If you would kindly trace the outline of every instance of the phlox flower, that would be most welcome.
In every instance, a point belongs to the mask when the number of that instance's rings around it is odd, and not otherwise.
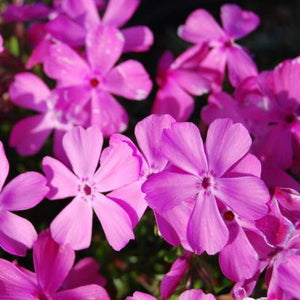
[[[152,113],[161,114],[167,113],[171,115],[178,121],[186,121],[192,113],[194,109],[194,101],[191,95],[200,96],[209,91],[211,87],[211,81],[208,77],[208,71],[201,71],[199,67],[200,62],[204,59],[208,52],[207,44],[203,43],[203,44],[194,46],[184,52],[174,60],[173,55],[168,50],[163,54],[158,64],[157,79],[156,79],[159,86],[159,89],[155,97],[154,104],[152,109]]]
[[[75,258],[75,253],[69,245],[60,245],[53,240],[48,230],[40,233],[36,241],[33,246],[33,260],[35,273],[20,267],[3,259],[0,259],[0,297],[3,299],[65,299],[87,299],[91,298],[101,300],[108,300],[110,299],[104,288],[99,285],[82,282],[69,289],[63,289],[62,286],[67,276],[71,273]],[[86,276],[90,273],[86,271]]]
[[[214,254],[222,250],[229,240],[229,231],[224,221],[231,213],[248,220],[255,220],[266,214],[268,210],[266,203],[269,199],[269,193],[262,180],[257,177],[239,170],[238,166],[235,172],[234,167],[249,151],[251,144],[251,139],[247,129],[240,124],[235,124],[229,119],[218,119],[211,124],[208,130],[205,147],[197,127],[191,123],[173,123],[170,129],[165,129],[162,136],[161,151],[174,167],[149,177],[142,188],[146,195],[146,200],[151,208],[161,214],[185,202],[192,203],[193,207],[187,226],[187,240],[193,250],[198,254],[205,251],[209,254]],[[227,208],[223,216],[219,209],[220,204]]]
[[[93,211],[95,212],[101,224],[108,242],[115,250],[119,250],[125,246],[130,240],[134,238],[133,227],[126,207],[122,207],[108,194],[103,194],[114,190],[120,188],[137,180],[140,170],[140,163],[138,158],[134,155],[133,150],[127,143],[120,140],[112,142],[109,147],[102,151],[101,158],[100,155],[103,142],[103,138],[101,133],[97,127],[91,127],[85,130],[80,127],[76,127],[66,133],[63,139],[63,147],[72,168],[72,171],[59,161],[50,157],[43,158],[42,166],[47,178],[50,191],[47,197],[52,200],[60,199],[70,197],[75,197],[52,222],[50,228],[53,238],[58,242],[62,244],[70,244],[71,247],[76,250],[87,248],[91,244]],[[97,166],[100,161],[100,167],[96,170]]]
[[[64,157],[61,141],[62,137],[66,131],[76,125],[86,125],[87,112],[79,109],[71,102],[74,101],[79,105],[81,100],[80,95],[76,94],[76,89],[68,90],[55,89],[51,91],[45,83],[40,78],[33,74],[29,73],[18,73],[15,77],[9,88],[9,94],[12,102],[18,106],[36,111],[38,114],[23,119],[15,124],[10,134],[9,143],[11,147],[15,147],[18,153],[22,155],[32,155],[37,153],[45,143],[53,130],[54,132],[54,140],[53,149],[56,156],[62,158]]]
[[[99,26],[90,30],[87,35],[86,48],[87,62],[67,45],[63,44],[52,45],[49,51],[49,55],[45,62],[44,68],[47,75],[57,80],[60,87],[71,89],[76,89],[76,93],[81,97],[82,101],[80,104],[83,109],[85,104],[90,112],[91,124],[99,126],[105,136],[110,136],[112,133],[124,131],[127,127],[128,119],[127,113],[111,94],[112,94],[135,100],[142,100],[146,98],[151,90],[152,84],[147,73],[141,64],[134,60],[128,60],[115,67],[113,67],[117,60],[120,58],[124,44],[124,39],[121,33],[115,28]]]
[[[221,17],[223,28],[218,25],[211,14],[203,9],[197,9],[189,15],[184,25],[179,28],[179,32],[180,37],[187,41],[194,43],[201,43],[205,41],[209,42],[211,50],[206,59],[202,62],[202,66],[217,70],[221,73],[220,84],[221,84],[225,71],[226,64],[228,69],[229,77],[231,84],[235,86],[240,83],[242,79],[257,74],[257,67],[247,52],[240,46],[235,43],[235,40],[242,38],[254,30],[259,24],[259,17],[254,13],[249,11],[243,10],[238,6],[234,4],[226,4],[221,7]]]
[[[31,248],[37,237],[36,231],[31,223],[27,220],[11,212],[12,211],[20,211],[32,208],[38,204],[45,196],[49,190],[46,186],[46,179],[40,174],[36,172],[26,172],[19,175],[12,180],[4,187],[3,186],[9,171],[9,165],[4,150],[2,142],[0,142],[0,163],[1,167],[0,180],[0,246],[6,251],[14,255],[25,256],[27,249]]]

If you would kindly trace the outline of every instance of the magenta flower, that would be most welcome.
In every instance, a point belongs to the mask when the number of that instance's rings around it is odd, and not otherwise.
[[[93,210],[94,210],[101,224],[109,244],[116,250],[123,248],[130,240],[134,238],[133,227],[126,208],[121,206],[108,195],[103,194],[119,188],[137,180],[140,172],[140,163],[138,157],[135,156],[133,150],[127,143],[120,140],[114,141],[109,147],[104,150],[100,156],[103,140],[101,132],[95,127],[91,127],[86,130],[80,127],[76,127],[67,132],[63,139],[63,147],[72,167],[72,171],[59,161],[50,157],[43,158],[43,169],[46,175],[50,189],[50,191],[47,197],[52,200],[70,197],[75,197],[52,222],[50,227],[53,238],[58,242],[62,244],[70,244],[73,249],[77,250],[87,248],[91,244]],[[100,167],[96,170],[100,158]]]
[[[158,67],[157,82],[159,86],[159,89],[155,97],[154,104],[151,112],[158,114],[169,114],[174,117],[177,121],[186,121],[192,113],[194,109],[194,101],[192,96],[199,96],[208,92],[211,88],[211,80],[207,77],[209,76],[208,71],[199,70],[199,65],[207,54],[208,49],[207,44],[203,43],[203,44],[194,46],[182,53],[175,61],[172,54],[168,51],[164,53],[159,62]]]
[[[53,146],[55,155],[60,158],[64,157],[61,141],[62,137],[66,131],[76,125],[85,125],[85,121],[87,116],[87,112],[81,110],[71,101],[77,100],[77,104],[84,100],[76,93],[76,89],[69,90],[67,89],[62,90],[58,89],[51,91],[43,81],[38,77],[30,73],[20,73],[16,75],[9,89],[11,100],[15,105],[25,108],[33,110],[39,113],[39,114],[25,118],[15,124],[10,134],[9,143],[11,147],[15,147],[18,153],[22,155],[32,155],[37,153],[45,143],[53,130],[54,132],[54,142]]]
[[[124,44],[124,39],[121,33],[117,29],[110,27],[104,27],[100,26],[89,31],[86,42],[86,46],[87,62],[68,46],[64,44],[51,45],[49,58],[45,62],[45,72],[51,77],[57,80],[60,87],[66,87],[70,89],[76,89],[76,94],[86,100],[84,104],[89,108],[91,116],[91,124],[99,126],[105,136],[110,136],[112,133],[124,131],[127,127],[128,119],[127,113],[111,94],[118,95],[129,99],[138,100],[142,100],[146,98],[151,90],[152,84],[147,73],[141,64],[134,60],[128,60],[113,68],[113,66],[120,57]]]
[[[198,44],[207,41],[212,49],[205,60],[201,65],[219,71],[222,76],[221,81],[225,72],[225,67],[227,64],[230,82],[234,86],[238,85],[244,78],[257,74],[257,67],[247,52],[241,47],[235,43],[235,40],[240,39],[256,29],[259,23],[259,17],[254,13],[249,11],[243,10],[238,6],[234,4],[226,4],[221,7],[221,17],[223,29],[218,25],[210,13],[203,9],[198,9],[190,14],[184,25],[179,28],[179,35],[187,41]]]
[[[197,253],[205,251],[209,254],[215,254],[224,248],[228,241],[229,233],[218,207],[219,202],[226,206],[228,211],[232,211],[238,216],[251,220],[258,219],[267,213],[268,209],[266,205],[269,199],[269,193],[262,180],[255,176],[238,172],[231,172],[231,168],[241,160],[249,151],[251,144],[251,139],[247,130],[240,124],[234,124],[228,119],[218,119],[210,125],[207,135],[205,148],[198,129],[193,123],[173,123],[170,129],[165,129],[162,138],[162,145],[161,150],[163,154],[175,168],[175,170],[166,170],[151,176],[143,186],[149,206],[159,213],[166,211],[187,201],[192,202],[194,207],[187,226],[187,239],[193,250]],[[251,195],[247,192],[251,189]]]
[[[65,279],[71,270],[75,259],[75,253],[69,245],[61,246],[54,241],[48,231],[44,231],[39,235],[37,240],[33,246],[33,258],[35,273],[17,266],[14,264],[3,259],[0,259],[0,297],[3,299],[62,299],[87,299],[91,298],[101,300],[108,300],[110,299],[105,289],[100,286],[95,284],[81,285],[71,289],[65,290],[60,290]]]
[[[27,220],[11,212],[12,211],[20,211],[32,208],[38,204],[45,196],[49,190],[46,186],[46,181],[43,175],[36,172],[28,172],[21,174],[8,183],[4,188],[3,185],[7,177],[9,170],[9,165],[4,150],[2,142],[0,142],[0,159],[1,163],[0,186],[1,193],[0,194],[0,246],[6,251],[14,255],[25,256],[27,249],[31,248],[37,237],[36,231],[31,223]]]

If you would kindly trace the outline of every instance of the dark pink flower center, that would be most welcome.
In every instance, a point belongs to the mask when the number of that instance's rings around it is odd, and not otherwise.
[[[227,211],[223,214],[225,215],[223,216],[226,221],[233,221],[235,217],[233,212],[231,211]]]
[[[211,186],[211,179],[209,177],[205,177],[202,179],[202,183],[201,184],[204,189],[206,189]]]
[[[85,183],[83,190],[85,194],[89,196],[90,195],[92,194],[92,190],[90,186],[86,184]]]
[[[90,85],[94,88],[96,88],[99,84],[99,80],[96,78],[92,78],[90,81]]]

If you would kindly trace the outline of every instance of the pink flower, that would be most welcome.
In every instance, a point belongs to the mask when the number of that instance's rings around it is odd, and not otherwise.
[[[98,285],[94,284],[82,284],[67,290],[61,290],[62,285],[70,272],[75,259],[75,253],[69,245],[61,246],[54,241],[48,231],[44,231],[39,235],[37,240],[33,246],[33,258],[35,273],[17,266],[14,264],[3,259],[0,259],[0,297],[3,299],[57,299],[86,299],[91,298],[101,300],[108,300],[110,299],[105,289]]]
[[[134,238],[133,226],[126,208],[121,206],[108,194],[103,194],[120,188],[137,180],[140,170],[140,163],[138,159],[134,154],[132,149],[127,143],[120,140],[111,142],[111,145],[103,151],[100,157],[103,140],[101,132],[95,127],[91,127],[86,130],[80,127],[76,127],[66,133],[63,139],[63,145],[66,155],[70,162],[73,172],[59,161],[50,157],[43,158],[43,169],[46,175],[50,189],[50,191],[47,197],[52,200],[70,197],[75,197],[52,222],[50,227],[53,238],[58,242],[62,244],[70,244],[73,249],[77,250],[87,248],[91,244],[93,210],[94,210],[101,224],[109,244],[116,250],[123,248],[130,240]],[[100,167],[96,170],[100,158]]]
[[[0,246],[6,251],[15,255],[25,256],[27,249],[31,248],[37,237],[36,231],[31,223],[27,220],[11,212],[12,211],[20,211],[29,209],[35,206],[42,200],[49,190],[46,186],[46,181],[43,175],[36,172],[27,172],[19,175],[12,180],[3,188],[2,188],[9,171],[9,165],[4,150],[2,142],[0,142],[0,160],[1,164],[0,185]]]
[[[141,189],[145,192],[149,206],[159,213],[163,213],[186,202],[193,203],[193,209],[187,225],[187,241],[196,253],[205,251],[209,254],[214,254],[222,250],[228,242],[229,232],[223,220],[227,216],[222,216],[218,208],[219,202],[226,206],[228,211],[231,211],[238,216],[250,220],[255,220],[266,214],[268,210],[266,204],[269,199],[269,193],[263,182],[257,177],[247,173],[243,174],[243,168],[239,168],[238,163],[249,151],[251,144],[251,139],[247,130],[240,124],[234,124],[228,119],[218,119],[210,125],[207,135],[205,148],[198,129],[193,123],[173,123],[170,129],[165,129],[162,138],[161,150],[163,154],[175,168],[163,171],[150,177]]]
[[[211,80],[209,80],[209,72],[207,71],[200,70],[199,65],[207,54],[207,44],[203,43],[192,47],[183,53],[175,60],[170,52],[165,52],[159,62],[158,67],[157,82],[159,86],[159,89],[155,97],[154,104],[151,112],[158,114],[170,114],[178,121],[184,121],[188,119],[194,110],[194,101],[192,96],[200,96],[209,91],[211,87]]]
[[[37,153],[42,147],[54,129],[54,144],[53,146],[55,155],[60,158],[64,158],[61,139],[65,132],[70,129],[75,125],[84,125],[86,122],[87,112],[78,109],[71,101],[76,101],[78,106],[83,99],[76,93],[76,89],[69,90],[67,89],[62,90],[58,89],[51,91],[43,81],[38,77],[30,73],[20,73],[16,75],[9,89],[11,100],[15,105],[25,108],[33,110],[39,113],[39,114],[25,118],[15,124],[10,134],[9,143],[11,147],[15,147],[18,153],[22,155],[32,155]]]
[[[141,64],[134,60],[128,60],[113,68],[113,66],[120,57],[124,44],[124,39],[121,33],[115,28],[99,26],[90,30],[87,36],[86,47],[87,62],[68,46],[63,44],[52,45],[49,50],[50,54],[45,63],[45,72],[51,77],[57,80],[60,87],[75,88],[78,96],[85,100],[80,103],[83,109],[85,104],[91,113],[91,124],[99,126],[105,136],[110,136],[112,133],[124,131],[127,127],[128,119],[127,113],[111,94],[112,94],[135,100],[142,100],[146,98],[151,90],[152,84],[147,73]]]
[[[226,64],[228,68],[230,82],[234,86],[238,85],[244,78],[257,74],[257,69],[255,64],[247,52],[241,47],[235,43],[235,40],[240,39],[256,29],[259,23],[259,17],[254,13],[249,11],[243,10],[238,6],[234,4],[226,4],[221,7],[221,17],[223,29],[218,25],[210,13],[203,9],[199,9],[191,13],[187,19],[185,24],[179,28],[179,35],[187,41],[194,43],[201,43],[207,40],[212,49],[204,61],[200,66],[211,68],[220,72],[221,76],[220,80],[221,82],[225,72]]]

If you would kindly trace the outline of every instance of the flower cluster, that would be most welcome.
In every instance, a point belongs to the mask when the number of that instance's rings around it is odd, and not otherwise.
[[[149,98],[153,83],[142,63],[128,55],[149,50],[154,40],[152,31],[146,26],[125,26],[140,4],[140,0],[53,0],[51,6],[41,3],[7,5],[2,13],[3,22],[12,26],[25,25],[27,49],[32,49],[26,58],[21,58],[22,70],[17,71],[7,88],[9,100],[26,117],[14,119],[7,135],[9,147],[13,147],[20,156],[42,155],[39,172],[24,170],[4,186],[10,168],[2,142],[0,142],[0,247],[8,254],[23,257],[32,249],[33,265],[27,262],[26,268],[17,262],[0,258],[0,299],[110,299],[110,288],[105,289],[106,279],[98,273],[99,267],[96,257],[83,257],[75,265],[75,251],[91,249],[96,239],[94,232],[100,232],[100,247],[106,240],[110,252],[120,251],[136,238],[135,229],[147,214],[155,224],[157,237],[178,250],[169,271],[162,275],[159,292],[155,292],[149,283],[144,285],[148,292],[128,292],[126,300],[169,299],[175,295],[180,300],[212,300],[225,293],[232,299],[241,300],[256,296],[282,300],[300,299],[300,57],[286,59],[271,70],[260,72],[248,51],[235,42],[256,29],[261,21],[257,15],[234,4],[224,4],[221,8],[221,26],[207,10],[199,9],[192,12],[178,30],[179,38],[192,44],[176,57],[168,50],[162,54],[157,67],[156,84],[151,110],[145,118],[137,121],[122,105],[125,99],[140,101]],[[43,224],[31,222],[29,218],[14,213],[25,210],[39,212],[39,203],[50,208],[58,203],[54,218],[47,216]],[[199,111],[200,123],[192,122],[191,116],[196,112],[194,98],[208,94]],[[215,285],[213,267],[228,280],[225,292]],[[0,34],[0,55],[7,55],[10,50],[5,31]],[[52,153],[46,152],[53,131]],[[34,115],[26,115],[27,110],[35,111]]]

